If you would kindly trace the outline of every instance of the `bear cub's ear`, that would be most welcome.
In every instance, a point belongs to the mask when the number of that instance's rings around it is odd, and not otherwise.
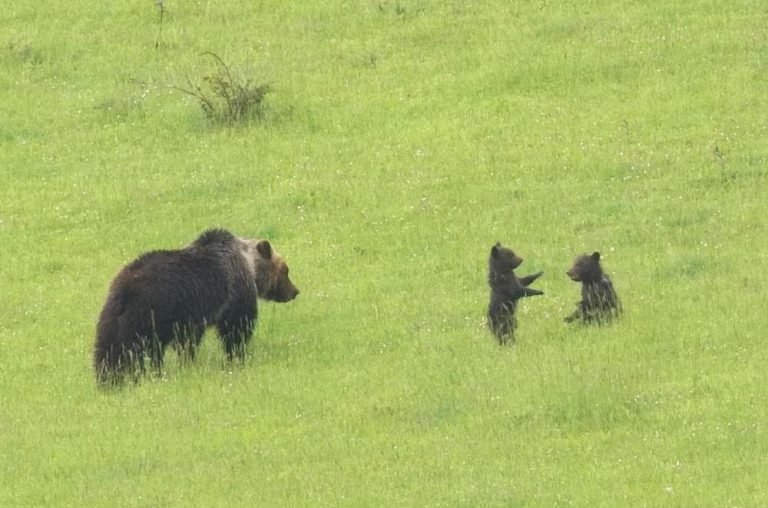
[[[272,255],[272,251],[271,244],[266,240],[262,240],[257,243],[256,248],[257,252],[265,259],[271,259]]]
[[[500,242],[498,242],[492,247],[491,251],[491,255],[493,258],[497,258],[498,256],[499,250],[501,247],[501,246]]]
[[[596,251],[591,256],[594,261],[599,262],[600,258],[600,253]]]

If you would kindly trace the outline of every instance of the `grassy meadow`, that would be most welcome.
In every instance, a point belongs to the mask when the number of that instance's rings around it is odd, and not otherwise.
[[[763,1],[474,1],[383,0],[295,2],[273,0],[181,1],[153,1],[98,2],[45,0],[3,4],[0,19],[0,506],[768,506],[768,384],[766,380],[768,312],[768,9]],[[122,266],[147,250],[182,247],[210,227],[226,227],[238,235],[269,238],[286,259],[301,294],[294,303],[261,303],[259,323],[245,366],[227,365],[215,333],[207,334],[197,364],[182,367],[168,350],[166,372],[118,390],[98,390],[90,364],[95,324],[111,279]],[[513,247],[526,259],[517,273],[546,272],[534,285],[546,294],[520,303],[516,346],[500,348],[485,327],[487,256],[496,240]],[[238,76],[272,85],[260,120],[244,125],[223,126],[207,120],[196,98],[180,91],[217,69],[208,51],[220,56]],[[623,319],[610,327],[590,328],[562,323],[579,299],[579,287],[564,274],[577,254],[599,250],[625,307]]]

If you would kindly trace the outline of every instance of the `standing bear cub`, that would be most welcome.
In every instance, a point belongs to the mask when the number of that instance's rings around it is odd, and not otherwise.
[[[566,323],[581,319],[585,323],[603,324],[617,317],[621,312],[621,305],[610,279],[603,270],[600,263],[600,252],[595,252],[591,255],[582,255],[577,257],[571,269],[566,272],[573,281],[582,283],[582,300],[577,303],[578,309],[565,319]]]
[[[213,229],[205,232],[191,244],[179,250],[159,250],[146,253],[123,268],[114,279],[98,322],[93,359],[97,380],[101,382],[119,382],[127,373],[135,378],[144,371],[144,355],[149,356],[152,366],[161,370],[165,348],[170,344],[184,357],[193,359],[206,327],[216,325],[227,359],[244,359],[245,348],[251,337],[257,317],[257,298],[281,302],[293,300],[300,292],[288,278],[288,267],[268,241],[240,238],[223,229]]]
[[[499,341],[503,345],[514,341],[514,332],[517,326],[517,321],[515,313],[518,300],[524,297],[545,294],[541,291],[527,287],[544,273],[538,272],[518,279],[514,271],[524,260],[508,248],[503,247],[498,242],[492,247],[489,259],[489,274],[488,278],[491,289],[490,302],[488,310],[488,325]]]

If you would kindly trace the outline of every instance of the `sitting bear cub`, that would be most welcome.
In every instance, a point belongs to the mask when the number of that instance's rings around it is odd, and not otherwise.
[[[603,324],[619,316],[622,310],[620,302],[609,277],[603,270],[600,264],[600,252],[595,252],[591,255],[581,255],[575,261],[571,269],[566,272],[573,281],[582,283],[582,300],[577,303],[578,309],[564,319],[567,323],[580,319],[585,323]]]
[[[206,327],[216,325],[227,359],[244,359],[245,347],[250,340],[257,317],[257,298],[281,302],[293,300],[299,292],[288,277],[288,267],[268,241],[240,238],[223,229],[213,229],[205,232],[190,245],[179,250],[159,250],[146,253],[123,268],[114,279],[98,322],[93,361],[97,379],[100,383],[121,381],[126,374],[136,377],[144,371],[144,356],[148,355],[154,368],[161,370],[165,348],[170,344],[186,357],[193,359]]]
[[[537,295],[544,295],[542,291],[527,287],[544,273],[540,272],[517,279],[514,271],[524,260],[508,248],[503,247],[498,242],[492,247],[489,259],[489,272],[488,279],[491,289],[490,302],[488,310],[488,325],[499,341],[503,345],[514,341],[514,334],[517,324],[515,312],[519,298]]]

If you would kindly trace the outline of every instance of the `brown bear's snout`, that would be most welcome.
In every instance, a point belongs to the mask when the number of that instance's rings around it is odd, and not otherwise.
[[[264,299],[282,303],[288,302],[294,300],[300,292],[290,281],[286,281],[266,292]]]
[[[286,301],[290,301],[295,299],[299,294],[300,293],[299,289],[294,286],[291,284],[289,289],[287,292],[287,297]]]

